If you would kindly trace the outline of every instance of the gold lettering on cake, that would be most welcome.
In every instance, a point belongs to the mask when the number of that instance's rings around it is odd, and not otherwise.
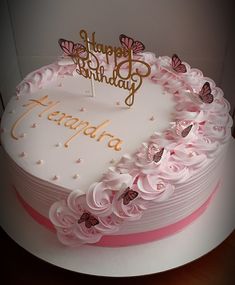
[[[59,102],[60,101],[55,102],[51,101],[48,103],[48,107],[40,113],[37,115],[40,117],[42,117],[42,115],[53,107],[57,105]]]
[[[53,120],[54,121],[52,118],[56,116],[62,112],[59,111],[55,111],[51,113],[47,116],[48,120]]]
[[[105,121],[101,124],[95,127],[94,126],[90,126],[85,129],[84,132],[85,135],[89,135],[91,138],[95,138],[96,136],[97,131],[98,131],[102,128],[110,123],[110,122],[111,121],[107,120]]]
[[[68,120],[64,123],[65,128],[66,127],[68,127],[73,130],[77,128],[76,124],[81,120],[78,118],[72,118]]]
[[[64,146],[67,147],[68,147],[69,143],[73,140],[82,132],[86,135],[90,135],[91,139],[92,138],[96,137],[94,136],[96,132],[110,123],[109,119],[108,121],[107,119],[106,121],[97,126],[98,127],[89,126],[89,122],[84,122],[82,120],[78,126],[79,128],[79,126],[84,124],[84,123],[88,124],[87,125],[78,131],[71,137],[65,142]],[[84,132],[88,129],[91,129],[92,127],[92,132],[88,133],[86,131],[86,133]]]
[[[61,125],[61,123],[64,119],[68,118],[72,118],[72,116],[65,113],[61,113],[61,117],[58,119],[57,119],[53,121],[57,122],[58,125]]]
[[[121,146],[120,145],[124,142],[120,139],[118,138],[114,138],[110,140],[108,144],[108,147],[113,148],[117,151],[120,151],[121,150]]]
[[[23,107],[31,107],[25,111],[15,122],[12,126],[11,131],[11,136],[16,140],[20,139],[18,138],[20,137],[16,135],[16,129],[21,121],[31,112],[32,112],[33,109],[39,105],[42,106],[46,106],[48,105],[42,103],[44,102],[48,99],[48,95],[45,96],[37,100],[30,99],[28,104],[23,105]]]
[[[99,136],[100,137],[96,140],[99,142],[103,140],[103,138],[108,137],[114,138],[112,137],[115,137],[111,134],[105,131]]]
[[[70,143],[74,140],[81,134],[89,137],[99,142],[103,141],[106,139],[108,147],[113,149],[117,151],[121,150],[121,144],[124,142],[109,132],[105,131],[101,133],[100,132],[104,127],[108,126],[111,122],[110,120],[106,120],[99,124],[95,126],[91,125],[89,121],[82,120],[79,118],[61,111],[57,110],[51,112],[46,115],[47,120],[53,122],[59,126],[63,126],[76,132],[69,138],[65,141],[64,145],[67,149]],[[24,119],[37,107],[41,107],[46,108],[42,111],[40,110],[38,114],[36,112],[36,116],[42,118],[44,114],[49,111],[59,103],[59,101],[49,101],[48,94],[38,99],[31,99],[25,104],[21,106],[26,107],[26,109],[13,124],[11,130],[11,134],[12,138],[17,140],[21,137],[16,134],[16,130],[20,123]]]

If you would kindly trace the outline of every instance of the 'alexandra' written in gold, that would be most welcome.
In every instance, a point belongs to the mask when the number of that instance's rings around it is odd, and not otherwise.
[[[111,123],[110,120],[106,120],[100,124],[95,126],[91,125],[89,121],[82,120],[78,117],[63,112],[58,110],[52,112],[52,108],[59,104],[59,101],[50,101],[47,95],[37,99],[30,99],[27,104],[23,105],[26,109],[15,122],[12,126],[11,133],[12,138],[17,140],[21,137],[17,133],[17,129],[21,122],[34,110],[40,108],[40,112],[37,114],[39,118],[45,115],[48,120],[54,123],[59,126],[63,126],[70,129],[74,131],[73,135],[66,140],[64,144],[65,147],[68,148],[71,142],[75,140],[80,134],[82,134],[96,140],[97,142],[101,142],[106,141],[108,147],[116,151],[120,151],[124,140],[122,140],[111,133],[104,130],[103,129]]]

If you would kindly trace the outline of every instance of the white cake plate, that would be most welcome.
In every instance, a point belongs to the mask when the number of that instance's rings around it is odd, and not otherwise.
[[[165,271],[183,265],[200,257],[212,250],[227,238],[234,229],[235,225],[235,193],[233,185],[234,179],[235,159],[235,141],[233,140],[230,145],[227,167],[224,182],[221,189],[217,193],[206,212],[189,226],[182,231],[167,238],[146,244],[142,245],[117,248],[108,248],[92,246],[83,246],[79,248],[67,248],[59,244],[55,235],[38,224],[26,213],[17,200],[14,193],[6,184],[1,177],[1,195],[0,199],[1,215],[0,221],[3,228],[9,236],[25,249],[34,255],[52,264],[72,271],[94,275],[120,277],[137,276],[155,273]],[[2,169],[1,173],[5,178],[3,164],[1,159]]]

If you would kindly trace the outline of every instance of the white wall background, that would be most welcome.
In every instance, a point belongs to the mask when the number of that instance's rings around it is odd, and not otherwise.
[[[1,22],[0,65],[0,89],[6,102],[12,94],[17,81],[31,71],[50,62],[61,53],[57,43],[58,39],[62,37],[74,40],[79,40],[79,32],[83,27],[90,32],[95,31],[100,42],[109,43],[115,45],[119,45],[118,38],[119,34],[124,33],[142,41],[149,51],[153,51],[158,55],[171,55],[175,52],[192,66],[201,69],[205,75],[214,79],[218,86],[222,87],[228,100],[235,106],[235,87],[234,56],[235,48],[232,21],[232,1],[225,0],[121,0],[22,0],[1,0],[0,13]]]

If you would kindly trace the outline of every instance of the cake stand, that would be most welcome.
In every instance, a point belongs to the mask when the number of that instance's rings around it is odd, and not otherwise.
[[[137,276],[155,273],[164,271],[178,267],[194,260],[204,255],[216,247],[227,238],[234,229],[235,225],[235,212],[234,208],[235,200],[235,192],[233,186],[234,178],[232,174],[235,167],[235,141],[231,139],[222,186],[215,196],[205,213],[190,225],[180,232],[164,239],[142,245],[114,248],[91,246],[83,246],[79,248],[66,248],[58,242],[55,234],[47,230],[37,223],[27,214],[19,203],[13,191],[8,185],[4,169],[2,154],[2,149],[0,158],[1,164],[1,185],[0,210],[1,208],[0,222],[2,227],[9,236],[17,243],[32,254],[43,260],[55,265],[72,271],[94,275],[118,277]]]

